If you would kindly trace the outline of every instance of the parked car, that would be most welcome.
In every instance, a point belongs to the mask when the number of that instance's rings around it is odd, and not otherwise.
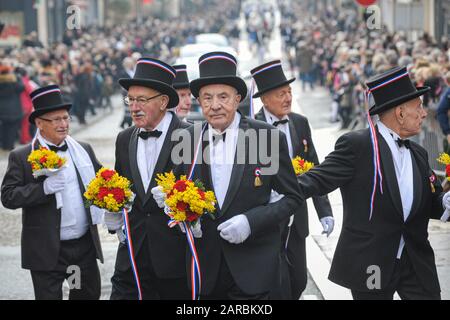
[[[229,47],[230,45],[229,41],[228,40],[224,35],[216,33],[204,33],[202,34],[197,34],[195,38],[195,42],[198,44],[204,43],[208,44],[212,44],[221,47]]]

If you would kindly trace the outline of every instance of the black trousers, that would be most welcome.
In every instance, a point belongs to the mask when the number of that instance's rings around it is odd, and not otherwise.
[[[201,295],[200,300],[269,300],[269,292],[258,294],[253,295],[244,293],[237,285],[234,280],[230,272],[227,264],[225,259],[222,255],[218,278],[214,290],[210,294],[206,295]]]
[[[270,298],[274,300],[298,300],[301,296],[306,287],[307,283],[306,243],[305,238],[298,235],[295,224],[290,227],[285,225],[282,235],[282,243],[280,255],[280,274],[277,282],[273,290],[270,295]]]
[[[96,259],[96,250],[89,231],[82,237],[75,240],[61,241],[59,258],[55,269],[51,271],[37,271],[31,270],[31,275],[33,283],[36,300],[62,300],[63,296],[62,288],[63,282],[67,279],[69,283],[69,287],[73,285],[69,292],[69,300],[99,300],[101,291],[101,283],[100,274]],[[80,285],[77,289],[77,282],[75,278],[77,274],[76,268],[79,268]]]
[[[299,299],[306,287],[308,278],[307,275],[306,247],[306,242],[304,237],[299,236],[298,232],[296,231],[295,226],[292,226],[287,241],[286,255],[288,268],[289,272],[290,284],[292,299],[297,300]]]
[[[416,273],[405,248],[404,248],[401,259],[396,261],[394,272],[390,283],[385,290],[378,290],[371,292],[363,292],[352,290],[352,295],[354,300],[393,300],[394,293],[397,292],[402,300],[440,300],[441,298],[440,293],[434,292],[428,292],[422,285]]]
[[[155,274],[146,238],[143,245],[135,259],[137,266],[143,299],[146,300],[188,300],[190,297],[186,277],[166,279],[160,278]],[[131,267],[125,271],[121,271],[116,268],[111,279],[112,285],[111,300],[138,300],[138,295],[137,284]]]

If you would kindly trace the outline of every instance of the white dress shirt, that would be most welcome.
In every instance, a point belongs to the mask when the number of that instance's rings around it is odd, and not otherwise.
[[[159,155],[161,151],[169,127],[173,117],[172,112],[167,112],[163,118],[154,130],[157,130],[162,132],[161,136],[157,138],[155,137],[150,137],[146,140],[138,138],[137,155],[137,161],[138,167],[144,188],[145,192],[147,192],[149,186],[152,178],[154,169],[158,160]],[[144,131],[144,129],[140,129],[139,132]]]
[[[411,212],[413,201],[414,188],[413,181],[413,170],[411,154],[410,150],[405,147],[406,146],[399,147],[396,140],[401,138],[396,133],[387,127],[379,120],[378,125],[379,131],[387,143],[391,151],[395,169],[397,181],[400,193],[404,220],[405,222]],[[405,243],[404,239],[402,234],[397,255],[397,259],[400,259]]]
[[[293,148],[292,144],[290,131],[289,126],[289,122],[282,124],[278,124],[277,128],[283,132],[286,136],[288,145],[289,153],[291,160],[294,156]],[[281,119],[280,119],[267,110],[265,106],[263,106],[264,113],[268,123],[273,125],[274,121],[286,120],[284,119],[289,120],[289,119],[288,115],[286,115]]]
[[[61,192],[64,205],[61,209],[61,217],[60,240],[71,240],[80,238],[88,231],[89,224],[80,188],[76,171],[70,152],[68,151],[58,151],[57,154],[61,157],[66,159],[66,167],[63,171],[66,181],[64,190]],[[50,146],[55,146],[53,144],[44,139],[43,139],[46,144]],[[65,145],[64,141],[59,147]]]
[[[208,125],[208,134],[209,141],[211,176],[215,194],[220,208],[222,208],[229,185],[235,157],[236,151],[239,128],[239,125],[241,117],[239,113],[236,113],[233,121],[227,129],[220,133]],[[213,140],[213,135],[218,135],[220,134],[226,134],[225,142],[224,140],[219,138],[215,143]]]

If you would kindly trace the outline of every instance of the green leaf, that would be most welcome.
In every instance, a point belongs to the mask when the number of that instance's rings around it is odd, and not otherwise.
[[[198,179],[197,178],[194,182],[194,185],[198,188],[203,191],[205,191],[205,188],[202,182]]]

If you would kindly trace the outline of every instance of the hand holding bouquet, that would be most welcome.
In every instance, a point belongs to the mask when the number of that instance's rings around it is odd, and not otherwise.
[[[450,155],[446,153],[442,153],[437,160],[440,163],[445,165],[446,166],[445,170],[446,174],[446,178],[449,182],[450,180]],[[444,222],[448,221],[450,217],[450,208],[447,207],[447,204],[446,208],[440,220]],[[447,202],[447,198],[450,198],[448,195],[447,197],[448,192],[445,196],[444,194],[443,202],[445,205]],[[431,182],[432,187],[433,189],[433,182]]]
[[[90,182],[84,195],[87,207],[93,205],[106,210],[105,219],[107,226],[111,225],[115,225],[114,229],[117,233],[120,241],[124,241],[123,233],[121,229],[123,222],[122,212],[125,210],[130,210],[134,199],[134,195],[131,189],[130,181],[126,178],[119,175],[116,171],[105,168],[101,168],[97,173],[95,178]],[[117,223],[120,219],[121,223]]]
[[[156,200],[161,202],[161,197],[157,195],[161,193],[165,193],[165,212],[171,219],[169,225],[171,227],[178,224],[187,223],[199,230],[196,225],[204,214],[208,214],[214,219],[215,205],[217,202],[213,191],[206,191],[202,183],[198,180],[194,181],[186,179],[186,176],[181,176],[180,180],[176,180],[172,171],[171,173],[158,174],[156,179],[159,191],[160,192],[152,191]]]
[[[41,146],[40,148],[31,152],[27,160],[31,165],[33,176],[37,179],[38,177],[45,176],[49,177],[54,176],[62,171],[65,167],[66,159],[61,157],[55,152]],[[55,194],[57,206],[57,210],[63,207],[63,201],[61,192],[56,192]]]

